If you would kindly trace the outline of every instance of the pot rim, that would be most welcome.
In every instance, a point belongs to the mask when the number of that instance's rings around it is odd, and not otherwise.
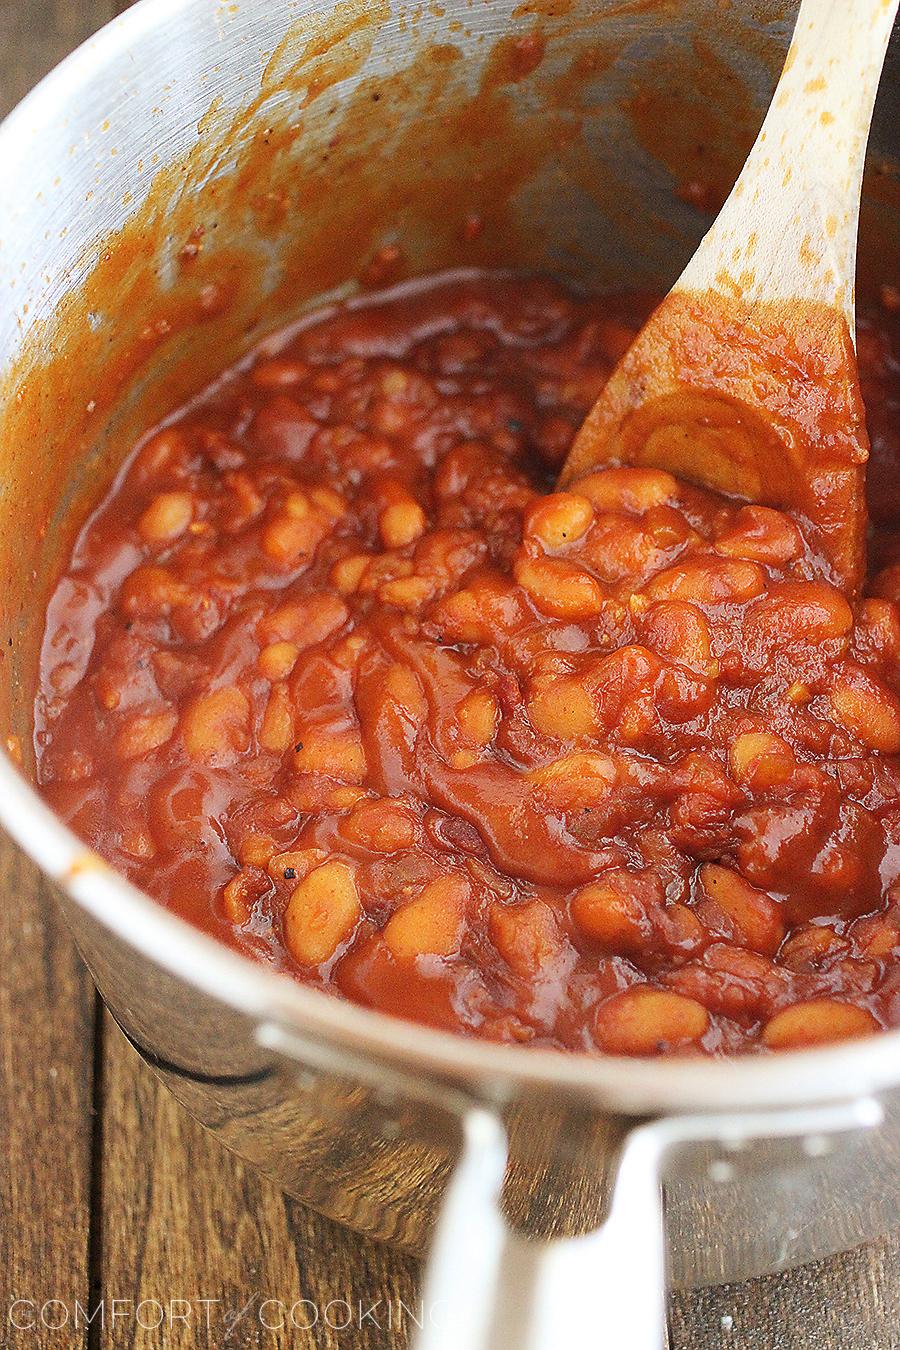
[[[151,961],[260,1023],[271,1022],[334,1047],[339,1068],[340,1054],[381,1061],[431,1078],[466,1083],[477,1095],[499,1099],[518,1090],[553,1090],[628,1115],[745,1109],[832,1101],[886,1089],[900,1084],[900,1028],[865,1039],[814,1049],[713,1059],[701,1057],[646,1060],[502,1044],[472,1039],[376,1012],[303,985],[240,954],[188,924],[118,874],[62,823],[5,753],[0,755],[0,823],[22,848],[75,903]],[[189,5],[190,0],[140,0],[76,49],[24,98],[0,125],[0,142],[37,137],[81,87],[96,79],[110,61]]]

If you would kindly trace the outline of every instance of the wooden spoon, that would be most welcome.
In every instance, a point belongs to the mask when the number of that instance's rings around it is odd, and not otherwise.
[[[859,207],[864,160],[875,97],[898,0],[803,0],[782,74],[757,141],[727,202],[677,283],[637,336],[582,426],[559,478],[563,487],[598,466],[630,464],[664,468],[691,481],[758,503],[791,509],[801,517],[831,579],[852,593],[863,581],[865,560],[864,467],[869,450],[855,357],[854,281]]]

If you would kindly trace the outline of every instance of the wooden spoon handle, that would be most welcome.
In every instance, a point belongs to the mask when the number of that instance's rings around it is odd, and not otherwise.
[[[752,305],[756,301],[809,300],[837,308],[854,332],[854,282],[861,179],[872,112],[898,0],[803,0],[781,78],[753,149],[726,204],[678,282],[677,290],[699,292],[710,289]]]

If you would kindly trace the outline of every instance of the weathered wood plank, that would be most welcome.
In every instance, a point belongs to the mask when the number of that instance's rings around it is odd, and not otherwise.
[[[803,1269],[753,1281],[673,1297],[671,1323],[673,1350],[896,1350],[900,1343],[900,1233]]]
[[[114,0],[36,0],[4,0],[0,5],[0,115],[4,115],[47,72],[114,14]]]
[[[90,1288],[93,1047],[96,995],[45,883],[4,834],[0,836],[0,1127],[5,1164],[0,1170],[0,1346],[41,1345],[56,1340],[72,1350],[86,1343],[85,1328],[76,1329],[77,1305],[89,1310]],[[77,6],[61,0],[6,0],[0,6],[0,116],[4,116],[41,76],[111,15],[111,0],[83,0]],[[46,1322],[66,1325],[59,1333],[41,1326],[42,1314]]]
[[[94,992],[40,875],[3,835],[0,839],[0,1128],[7,1164],[0,1172],[0,1344],[39,1344],[53,1333],[18,1329],[45,1316],[50,1322],[76,1318],[76,1305],[89,1306],[89,1288]],[[110,5],[104,0],[73,6],[61,0],[19,0],[0,6],[0,117],[49,69],[108,16]],[[68,1346],[83,1345],[86,1336],[70,1323],[64,1333]]]
[[[26,1327],[40,1324],[41,1310],[56,1300],[44,1315],[52,1324],[76,1317],[76,1304],[88,1305],[92,1129],[92,1048],[95,998],[93,988],[37,870],[21,856],[4,835],[0,837],[0,1127],[4,1161],[0,1171],[0,1345],[39,1345],[47,1340]],[[84,1338],[70,1328],[64,1343],[73,1350]]]
[[[179,1106],[145,1066],[109,1018],[104,1027],[104,1105],[101,1177],[103,1202],[102,1287],[108,1309],[114,1297],[147,1303],[142,1321],[122,1316],[114,1330],[108,1323],[100,1343],[105,1350],[177,1350],[249,1349],[254,1347],[330,1350],[349,1345],[365,1350],[403,1346],[403,1332],[387,1328],[388,1305],[396,1311],[401,1299],[413,1308],[417,1285],[416,1262],[368,1242],[296,1205],[220,1145]],[[350,1317],[355,1330],[343,1332],[327,1326]],[[375,1313],[362,1319],[359,1308],[379,1305]]]

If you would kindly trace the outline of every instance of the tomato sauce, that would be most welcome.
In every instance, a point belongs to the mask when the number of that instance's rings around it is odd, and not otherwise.
[[[900,344],[887,312],[860,324],[861,377],[874,449],[874,569],[865,599],[848,601],[799,517],[691,486],[655,468],[610,468],[552,490],[578,427],[648,310],[641,298],[581,298],[546,280],[467,274],[442,277],[326,311],[267,345],[138,446],[83,530],[48,611],[35,731],[41,788],[62,817],[127,877],[202,929],[308,984],[388,1012],[489,1039],[622,1054],[721,1054],[813,1044],[900,1025],[900,553],[891,533],[900,445]]]

